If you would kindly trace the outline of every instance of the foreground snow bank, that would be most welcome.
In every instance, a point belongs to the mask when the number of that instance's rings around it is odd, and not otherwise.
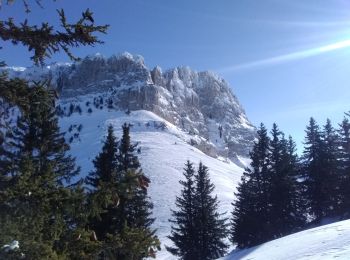
[[[222,260],[234,260],[239,259],[260,260],[295,260],[306,259],[310,260],[331,259],[346,260],[350,259],[350,220],[346,220],[296,233],[279,239],[274,240],[252,248],[234,251],[226,257],[222,258]]]

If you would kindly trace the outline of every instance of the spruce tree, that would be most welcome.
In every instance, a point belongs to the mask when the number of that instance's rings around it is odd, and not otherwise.
[[[212,196],[215,186],[210,182],[208,168],[201,163],[200,162],[197,174],[194,177],[195,181],[194,204],[194,209],[196,221],[195,220],[196,242],[196,248],[199,254],[199,259],[215,259],[224,255],[228,247],[224,240],[228,233],[227,226],[227,219],[223,218],[222,214],[218,213],[218,201],[217,196]]]
[[[125,219],[129,227],[142,228],[146,229],[150,231],[151,226],[155,219],[151,217],[152,214],[153,204],[147,194],[147,188],[149,184],[150,180],[143,174],[140,163],[136,154],[138,143],[132,144],[130,140],[130,125],[125,123],[122,127],[123,132],[122,137],[120,143],[118,157],[118,164],[120,171],[126,173],[130,172],[134,172],[137,176],[139,185],[136,186],[131,197],[130,198],[126,197],[121,202],[124,207],[124,211]],[[154,234],[153,230],[150,234]]]
[[[339,186],[340,190],[339,195],[340,193],[340,197],[339,214],[344,218],[350,218],[350,125],[349,116],[350,116],[347,112],[346,115],[339,126],[339,131],[338,129],[339,137],[339,151],[338,155],[339,160],[338,160],[340,180],[340,184]]]
[[[323,217],[329,216],[329,213],[333,204],[331,198],[334,187],[333,181],[334,177],[333,169],[329,168],[328,164],[330,165],[334,163],[334,159],[329,158],[329,156],[333,157],[332,153],[334,152],[333,131],[330,124],[327,125],[324,132],[321,131],[315,120],[311,118],[307,127],[306,132],[305,143],[303,157],[303,169],[305,177],[306,192],[309,202],[310,212],[314,218],[314,222],[320,222]],[[328,143],[332,147],[327,148]]]
[[[269,207],[268,203],[269,197],[268,193],[269,189],[269,178],[270,174],[269,169],[270,162],[269,147],[270,140],[267,134],[267,130],[263,124],[261,124],[257,132],[258,137],[256,142],[250,155],[251,160],[250,167],[246,168],[242,176],[241,181],[235,194],[236,198],[233,204],[234,209],[232,215],[231,242],[235,244],[240,248],[255,246],[268,240],[269,238],[269,228],[271,228],[269,221]]]
[[[180,197],[176,197],[176,202],[177,210],[172,212],[173,218],[169,220],[173,224],[171,228],[171,235],[167,236],[174,242],[174,247],[167,247],[167,250],[181,259],[191,259],[195,260],[206,259],[215,259],[223,255],[228,247],[224,240],[228,234],[226,220],[222,215],[218,213],[218,202],[217,197],[211,194],[214,190],[214,186],[210,181],[207,167],[200,163],[196,174],[192,164],[187,160],[184,171],[184,175],[185,179],[179,182],[183,187]]]
[[[120,226],[119,219],[114,218],[117,213],[117,206],[119,203],[119,186],[120,184],[117,180],[117,161],[118,143],[115,136],[111,124],[108,128],[108,133],[100,154],[99,153],[93,161],[94,170],[90,172],[86,179],[86,183],[92,187],[93,189],[90,194],[91,206],[93,216],[96,216],[89,222],[89,227],[96,232],[97,238],[103,240],[107,239],[108,234],[112,234],[116,232],[115,227],[116,225]]]
[[[113,127],[109,126],[106,140],[103,146],[102,151],[94,160],[94,169],[87,178],[87,182],[92,188],[89,196],[92,210],[92,215],[88,225],[89,228],[95,231],[97,239],[101,244],[99,256],[109,259],[130,259],[132,260],[154,255],[159,246],[159,241],[149,227],[153,220],[150,216],[150,208],[151,202],[146,200],[146,192],[144,189],[148,186],[141,174],[141,170],[137,168],[127,168],[133,165],[129,163],[127,167],[123,167],[122,159],[131,158],[130,149],[125,150],[129,153],[125,157],[121,149],[123,143],[130,139],[128,132],[124,131],[127,135],[123,134],[122,140],[118,143],[113,132]],[[140,166],[137,159],[133,158],[134,164]],[[142,190],[142,195],[139,194],[141,188]],[[147,201],[141,201],[140,198],[144,199]],[[136,202],[141,204],[132,204]]]
[[[79,169],[75,167],[74,159],[67,154],[69,147],[59,130],[57,118],[55,114],[54,99],[44,85],[37,85],[30,88],[29,96],[26,97],[29,105],[26,111],[23,110],[17,121],[17,126],[7,136],[11,150],[13,163],[6,176],[11,177],[10,183],[1,189],[1,205],[7,209],[1,211],[1,234],[0,243],[5,244],[12,240],[19,240],[21,252],[29,259],[39,259],[48,258],[55,259],[68,257],[70,254],[69,250],[70,238],[69,234],[75,232],[80,224],[78,221],[82,202],[76,185],[68,186],[73,178],[78,174]]]
[[[290,135],[287,142],[287,150],[288,166],[287,170],[291,179],[292,177],[293,183],[291,188],[292,192],[292,204],[293,212],[291,213],[294,219],[293,223],[295,224],[293,231],[303,229],[307,221],[306,217],[307,207],[307,198],[304,197],[306,188],[302,180],[302,164],[298,155],[296,151],[296,144]]]
[[[172,216],[173,218],[169,220],[172,224],[171,229],[171,235],[167,237],[172,240],[174,244],[174,247],[166,247],[168,251],[184,260],[192,260],[199,259],[199,251],[196,245],[197,236],[196,234],[195,225],[197,220],[195,216],[194,207],[194,178],[195,170],[192,163],[189,161],[187,161],[183,172],[185,179],[179,181],[182,186],[181,194],[176,199],[175,203],[177,210],[172,212]]]
[[[322,182],[321,175],[319,173],[321,162],[320,163],[321,155],[320,157],[321,149],[321,136],[319,127],[314,119],[310,118],[309,124],[306,129],[306,135],[304,143],[303,162],[303,168],[306,188],[306,195],[308,199],[309,203],[310,211],[314,216],[318,220],[323,217],[323,208],[322,201],[326,199],[326,194],[323,193],[321,187]]]
[[[63,135],[59,133],[57,122],[53,112],[54,106],[53,92],[48,93],[44,81],[40,87],[31,87],[27,81],[16,78],[8,79],[4,72],[0,72],[0,99],[11,104],[18,109],[20,117],[17,123],[17,127],[9,128],[9,131],[0,133],[0,245],[8,244],[10,239],[19,240],[20,251],[10,255],[4,255],[0,252],[1,259],[84,259],[87,252],[92,250],[91,243],[81,227],[84,220],[85,206],[85,195],[79,183],[71,184],[71,179],[75,177],[78,171],[74,164],[74,159],[67,155],[69,147],[64,141]],[[106,33],[107,25],[100,26],[95,24],[92,12],[88,10],[84,11],[80,19],[73,23],[68,23],[63,9],[59,10],[60,26],[62,30],[58,30],[44,21],[38,25],[30,25],[30,22],[18,23],[11,18],[0,21],[1,27],[0,37],[3,42],[8,41],[14,45],[20,44],[27,47],[29,52],[33,52],[31,58],[36,65],[44,65],[44,60],[52,54],[61,51],[65,52],[72,60],[78,60],[71,52],[71,48],[83,45],[94,45],[102,42],[96,37],[95,32]],[[24,0],[23,4],[25,12],[30,13],[31,2]],[[0,129],[3,115],[0,108]],[[6,1],[2,4],[9,5],[15,1]],[[41,1],[36,1],[38,6],[42,7]],[[0,67],[4,66],[4,62],[0,61]]]
[[[301,228],[304,222],[304,217],[300,208],[301,204],[299,200],[297,176],[297,160],[295,152],[295,146],[292,139],[286,140],[283,134],[274,123],[271,133],[272,136],[270,144],[270,175],[268,196],[269,214],[268,220],[269,222],[269,239],[277,238],[291,233]]]
[[[321,135],[323,147],[321,157],[322,155],[322,167],[319,171],[323,172],[324,191],[327,195],[327,199],[323,202],[324,206],[325,215],[332,217],[338,214],[340,201],[340,175],[338,157],[339,159],[339,142],[338,135],[336,131],[333,127],[330,120],[328,118],[327,121],[323,128]]]

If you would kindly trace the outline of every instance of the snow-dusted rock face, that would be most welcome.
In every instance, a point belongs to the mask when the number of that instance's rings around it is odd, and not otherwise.
[[[247,118],[243,109],[230,87],[225,81],[213,73],[209,72],[196,72],[187,67],[179,67],[162,72],[160,67],[149,70],[146,66],[142,57],[132,55],[128,53],[106,58],[99,54],[92,56],[88,56],[81,61],[73,64],[56,64],[43,68],[40,73],[37,68],[10,68],[12,76],[20,76],[30,79],[40,79],[49,77],[56,86],[62,100],[72,100],[80,96],[103,95],[104,99],[108,106],[127,111],[146,110],[151,111],[161,117],[192,135],[191,144],[206,153],[214,157],[219,156],[229,157],[235,161],[238,156],[247,156],[255,138],[255,129]]]

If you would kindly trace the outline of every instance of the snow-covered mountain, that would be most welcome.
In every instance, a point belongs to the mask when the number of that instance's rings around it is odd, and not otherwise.
[[[234,191],[240,178],[255,137],[255,129],[249,121],[242,107],[228,84],[218,76],[210,72],[196,72],[187,67],[174,68],[163,72],[159,67],[149,70],[146,66],[142,57],[126,53],[108,58],[99,55],[89,56],[75,64],[55,64],[42,68],[7,68],[11,77],[20,77],[30,80],[50,79],[55,86],[60,96],[57,111],[60,116],[60,125],[71,148],[71,153],[77,158],[77,163],[81,168],[81,177],[87,175],[92,168],[92,160],[100,151],[108,125],[115,125],[116,136],[120,137],[122,123],[131,123],[131,140],[139,143],[140,151],[139,156],[143,170],[151,179],[149,193],[154,203],[154,215],[156,219],[154,225],[163,245],[171,245],[171,241],[166,237],[170,234],[170,225],[171,209],[175,208],[174,201],[181,188],[179,183],[186,160],[190,160],[197,165],[201,161],[209,168],[211,180],[216,186],[215,192],[220,202],[220,210],[228,215],[232,210],[231,204],[234,197]],[[160,259],[176,259],[164,249],[156,257]]]
[[[238,155],[247,157],[255,136],[255,129],[247,118],[243,108],[227,83],[212,72],[196,72],[187,67],[179,67],[162,72],[161,67],[155,67],[152,71],[147,68],[141,56],[134,56],[128,53],[106,58],[99,54],[88,56],[75,64],[58,63],[42,68],[35,67],[29,68],[9,68],[10,75],[21,77],[31,80],[50,79],[60,93],[61,100],[70,100],[73,104],[77,97],[81,100],[84,95],[86,102],[94,103],[94,98],[103,97],[102,107],[104,105],[126,111],[145,110],[151,111],[165,120],[179,127],[193,136],[191,143],[205,153],[214,157],[219,156],[228,157],[238,163]],[[92,97],[91,101],[86,99],[87,95]]]
[[[350,220],[347,220],[307,230],[274,240],[252,248],[234,251],[228,256],[221,259],[223,260],[282,260],[327,260],[331,259],[348,260],[350,255]]]

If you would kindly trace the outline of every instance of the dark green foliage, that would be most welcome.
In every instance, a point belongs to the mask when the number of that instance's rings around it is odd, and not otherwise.
[[[305,175],[305,183],[307,187],[307,193],[308,199],[310,203],[310,212],[314,215],[316,219],[320,219],[324,216],[323,207],[323,201],[327,199],[325,197],[328,195],[323,192],[322,183],[322,176],[319,172],[321,164],[321,135],[319,127],[316,122],[312,117],[306,130],[305,144],[303,158],[303,170]]]
[[[118,163],[119,171],[124,172],[134,172],[137,176],[138,185],[134,189],[131,198],[127,197],[124,197],[125,201],[124,215],[126,223],[131,227],[136,228],[140,228],[149,229],[154,220],[151,216],[152,212],[153,204],[147,194],[147,188],[150,181],[142,172],[141,166],[137,156],[136,157],[137,144],[132,144],[130,140],[130,125],[124,124],[122,128],[123,130],[123,134],[120,143],[118,157]],[[123,206],[123,197],[121,203]],[[151,232],[152,234],[155,232]]]
[[[320,171],[324,172],[323,176],[325,184],[323,186],[327,195],[327,199],[323,202],[324,206],[325,215],[328,216],[333,217],[339,213],[338,209],[340,202],[340,175],[338,159],[339,157],[339,138],[329,119],[328,118],[325,126],[324,126],[321,134],[322,142],[322,165]]]
[[[186,164],[185,163],[184,174],[185,180],[181,180],[180,183],[182,186],[181,195],[176,198],[175,204],[178,210],[172,212],[173,219],[168,220],[173,224],[171,234],[169,237],[174,243],[175,247],[167,247],[167,250],[174,255],[181,257],[181,259],[189,260],[192,259],[198,259],[199,255],[198,250],[196,246],[197,235],[195,231],[195,225],[196,219],[194,209],[194,179],[195,169],[193,168],[193,164],[188,160]]]
[[[265,126],[262,124],[257,132],[258,136],[258,141],[256,142],[250,155],[251,161],[250,168],[246,168],[241,179],[241,182],[237,188],[236,199],[233,204],[234,208],[232,219],[231,241],[236,244],[240,248],[253,246],[265,242],[266,238],[265,236],[269,230],[268,208],[269,168],[269,140]]]
[[[26,110],[17,121],[17,127],[7,135],[8,144],[11,149],[12,164],[8,171],[0,173],[7,179],[8,183],[0,188],[0,203],[1,207],[0,218],[1,222],[0,233],[0,244],[5,244],[15,240],[19,240],[21,253],[24,253],[27,259],[55,259],[68,258],[71,253],[68,245],[72,242],[68,238],[68,234],[78,229],[82,220],[80,216],[82,210],[83,196],[79,185],[67,186],[75,175],[80,171],[75,166],[74,159],[67,155],[69,147],[65,142],[63,136],[59,131],[57,118],[55,114],[54,100],[43,84],[31,87],[30,92],[26,98],[29,105]]]
[[[140,164],[136,155],[135,154],[137,144],[131,144],[130,135],[130,125],[129,125],[125,123],[122,127],[123,133],[122,138],[120,142],[119,150],[118,159],[120,163],[119,166],[119,170],[121,171],[125,171],[129,169],[138,169],[140,168]]]
[[[226,252],[227,246],[224,240],[227,235],[227,227],[226,220],[218,212],[218,205],[217,196],[213,197],[214,186],[210,181],[207,167],[200,163],[197,174],[194,174],[194,170],[192,164],[188,161],[186,164],[184,171],[185,180],[180,182],[183,187],[181,192],[181,196],[176,198],[176,205],[179,211],[173,211],[173,219],[169,221],[173,223],[171,235],[169,237],[174,243],[175,247],[167,247],[167,250],[173,254],[178,256],[182,259],[191,259],[195,260],[204,259],[215,259],[221,256]]]
[[[75,23],[69,23],[66,18],[64,11],[62,9],[57,11],[59,16],[61,31],[45,22],[40,25],[29,25],[27,20],[17,25],[13,19],[4,20],[0,20],[0,37],[2,41],[10,41],[13,45],[21,44],[29,49],[27,51],[35,51],[31,59],[37,64],[43,64],[44,60],[56,52],[63,51],[72,59],[78,60],[71,53],[70,48],[77,47],[81,45],[86,46],[93,46],[98,43],[103,43],[93,34],[98,33],[105,33],[109,25],[100,26],[95,24],[93,17],[93,13],[88,9],[82,13],[82,17]],[[29,6],[28,1],[24,0],[26,11],[29,11]],[[40,4],[40,0],[35,2]],[[6,1],[8,3],[14,1]]]
[[[297,157],[295,153],[295,146],[291,136],[288,141],[284,138],[284,134],[279,130],[276,124],[274,124],[271,132],[272,138],[270,144],[270,170],[268,194],[268,212],[269,227],[267,230],[270,232],[265,236],[269,239],[277,238],[291,233],[303,227],[305,220],[304,211],[299,196],[301,187],[297,180],[299,172],[298,171]]]
[[[63,109],[55,110],[54,98],[58,94],[47,89],[51,82],[35,83],[30,86],[28,82],[20,79],[8,79],[6,73],[0,72],[0,100],[17,108],[21,112],[16,127],[0,125],[0,175],[0,245],[7,244],[17,239],[21,249],[7,253],[2,249],[0,255],[1,259],[90,259],[98,250],[99,244],[89,238],[91,232],[84,229],[85,217],[87,211],[84,192],[79,183],[71,184],[71,180],[78,172],[73,159],[66,154],[69,148],[59,131],[55,114],[63,115]],[[61,50],[68,54],[69,58],[76,59],[70,51],[70,47],[77,47],[81,45],[92,45],[102,42],[93,35],[97,32],[105,33],[107,26],[96,26],[89,9],[82,13],[82,18],[75,23],[68,23],[63,10],[58,10],[62,31],[44,22],[39,25],[30,25],[27,20],[21,23],[17,23],[12,19],[0,20],[0,40],[8,41],[15,45],[20,44],[34,52],[32,58],[36,65],[43,64],[44,59]],[[29,13],[29,1],[23,0],[25,8]],[[2,110],[0,109],[1,123],[3,118]],[[10,4],[15,0],[9,0],[4,2]],[[41,6],[41,0],[34,2]],[[4,66],[4,62],[0,62],[0,67]]]
[[[198,172],[195,176],[195,184],[194,205],[196,220],[195,229],[197,234],[196,241],[196,246],[199,253],[199,259],[215,259],[224,255],[228,247],[226,243],[223,241],[226,237],[228,233],[226,221],[218,212],[218,203],[217,196],[213,197],[214,185],[210,182],[208,168],[201,163],[199,165]]]
[[[295,153],[295,145],[292,139],[286,140],[283,134],[278,128],[275,123],[271,132],[272,140],[268,137],[266,128],[262,124],[258,131],[258,140],[255,144],[251,153],[251,167],[246,169],[237,190],[232,220],[232,224],[231,241],[236,244],[240,248],[253,246],[291,233],[302,228],[305,221],[303,202],[300,198],[302,187],[298,181],[299,173],[298,159]]]
[[[123,134],[122,140],[118,143],[114,135],[112,126],[109,126],[107,137],[101,152],[94,161],[95,170],[91,172],[87,178],[87,182],[92,188],[89,197],[92,213],[89,223],[89,228],[95,231],[98,239],[102,244],[100,255],[104,255],[108,259],[138,259],[154,254],[159,246],[159,241],[150,227],[154,220],[150,217],[151,215],[152,204],[147,196],[146,186],[149,186],[142,173],[137,157],[133,155],[133,147],[130,143],[129,128],[125,124]]]
[[[339,135],[339,159],[338,163],[339,167],[338,166],[340,178],[340,203],[339,208],[340,206],[339,213],[340,215],[346,218],[350,218],[350,127],[349,114],[346,115],[341,123],[338,131]]]
[[[325,126],[323,132],[319,128],[315,120],[311,118],[306,130],[305,144],[303,158],[303,168],[305,176],[305,182],[307,189],[306,194],[310,203],[310,212],[314,217],[316,222],[318,222],[324,217],[334,215],[335,208],[337,207],[338,195],[339,191],[338,191],[337,156],[338,144],[336,135],[329,120]]]

